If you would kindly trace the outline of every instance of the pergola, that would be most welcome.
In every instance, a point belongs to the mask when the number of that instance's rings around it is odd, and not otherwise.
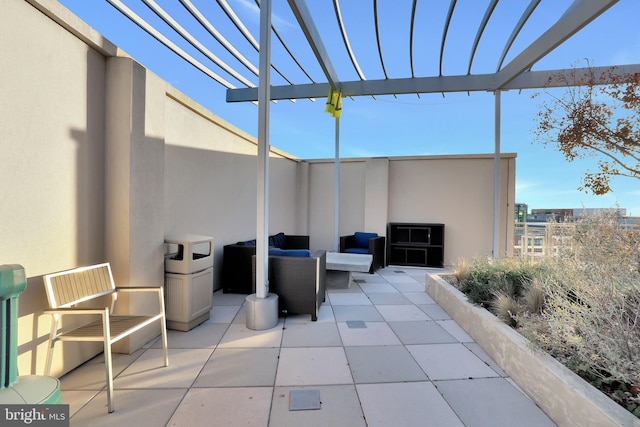
[[[515,55],[512,50],[518,37],[530,21],[537,19],[536,10],[541,6],[542,0],[529,0],[509,22],[501,22],[496,11],[516,9],[511,1],[487,0],[483,2],[484,11],[467,29],[472,39],[466,71],[453,75],[444,75],[443,70],[452,21],[472,3],[450,0],[442,17],[440,38],[430,41],[439,44],[438,74],[425,76],[417,75],[415,46],[422,41],[417,34],[422,24],[419,11],[433,3],[428,0],[412,0],[409,8],[407,4],[397,5],[407,9],[406,19],[396,23],[399,28],[409,28],[407,74],[401,77],[391,77],[387,70],[389,62],[385,62],[384,31],[395,31],[381,24],[383,1],[362,2],[362,7],[373,8],[373,34],[367,35],[377,47],[379,65],[385,78],[367,79],[351,42],[355,34],[344,19],[339,0],[332,0],[333,12],[326,1],[321,3],[302,0],[286,0],[313,54],[311,58],[295,56],[272,21],[272,0],[254,0],[260,9],[260,31],[257,41],[226,0],[215,0],[238,32],[259,54],[259,66],[255,66],[219,32],[204,13],[189,0],[179,0],[183,7],[208,35],[216,39],[220,49],[233,57],[238,69],[234,69],[194,36],[154,0],[142,0],[166,25],[242,86],[237,87],[190,54],[124,4],[123,0],[107,0],[110,4],[167,47],[226,88],[228,102],[253,102],[258,104],[258,185],[256,293],[252,301],[253,309],[262,313],[247,326],[256,329],[266,329],[274,326],[272,310],[273,304],[268,293],[268,201],[269,101],[324,98],[334,90],[339,90],[342,96],[351,98],[376,96],[460,92],[492,92],[495,96],[494,190],[493,253],[498,256],[500,138],[500,95],[502,91],[572,85],[569,73],[602,76],[601,84],[618,74],[640,72],[640,64],[611,67],[617,65],[581,69],[531,70],[536,63],[600,15],[616,4],[619,0],[573,0],[562,14],[543,32]],[[508,34],[503,45],[495,47],[500,51],[494,72],[472,74],[483,38],[490,28],[498,28]],[[309,81],[295,84],[272,60],[271,35],[275,36]],[[334,38],[330,51],[323,40],[328,36],[316,23],[325,21],[331,14],[335,20],[331,28],[338,28],[341,42],[337,47]],[[357,79],[346,80],[341,78],[334,64],[339,55],[348,56],[352,69],[344,74],[357,75]],[[322,81],[315,81],[304,66],[315,60],[322,71]],[[336,184],[339,180],[339,116],[336,120]],[[275,71],[286,84],[272,85],[270,71]],[[259,78],[257,86],[241,74],[247,71]],[[338,232],[338,213],[339,189],[336,185],[336,237]]]

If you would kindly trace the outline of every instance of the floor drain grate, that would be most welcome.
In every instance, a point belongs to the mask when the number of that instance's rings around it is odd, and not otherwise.
[[[367,327],[364,321],[360,320],[352,320],[346,322],[348,327],[353,329],[358,328],[367,328]]]
[[[321,409],[320,392],[316,389],[306,389],[302,390],[290,390],[290,396],[289,409],[290,411],[311,410],[317,410]]]
[[[395,270],[394,273],[404,274],[406,272],[399,270]]]
[[[356,283],[364,283],[367,281],[364,279],[354,279],[353,281]]]

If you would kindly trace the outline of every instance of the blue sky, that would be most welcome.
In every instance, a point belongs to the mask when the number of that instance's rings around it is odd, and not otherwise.
[[[483,92],[421,95],[366,97],[344,100],[340,125],[341,157],[492,153],[494,144],[494,94]],[[502,94],[501,140],[503,152],[516,152],[516,201],[536,208],[623,207],[632,215],[640,216],[640,181],[623,178],[612,180],[614,192],[604,196],[595,196],[577,191],[582,173],[590,167],[594,171],[595,159],[585,159],[569,163],[551,146],[546,147],[534,140],[533,131],[541,98],[531,99],[534,91],[510,91]],[[249,103],[230,104],[225,102],[226,89],[178,57],[137,27],[104,0],[58,0],[64,5],[142,64],[214,113],[251,134],[257,135],[257,107]],[[637,29],[640,12],[640,0],[621,0],[616,5],[535,65],[534,69],[555,69],[584,66],[587,59],[596,66],[640,63],[640,33]],[[324,100],[281,101],[270,106],[270,144],[301,158],[328,158],[334,156],[334,119],[324,112]],[[470,15],[453,15],[443,63],[443,75],[464,74],[469,57],[469,47],[488,0],[458,0],[460,10],[472,7]],[[478,48],[471,73],[492,72],[513,25],[510,19],[517,20],[529,0],[503,0],[499,4]],[[386,69],[390,77],[406,77],[409,16],[411,1],[380,0],[380,27],[384,29],[386,21],[407,22],[404,31],[384,32],[382,41]],[[438,75],[439,40],[442,33],[442,20],[434,19],[446,12],[449,1],[422,1],[417,8],[420,25],[416,30],[417,40],[437,40],[432,44],[414,42],[420,50],[413,58],[417,76]],[[284,0],[273,0],[274,23],[291,50],[301,57],[311,55]],[[351,44],[368,80],[384,78],[372,33],[361,39],[353,33]],[[215,20],[216,28],[257,66],[257,53],[243,40],[239,39],[213,0],[190,0],[198,7],[220,18]],[[371,30],[373,21],[370,1],[341,1],[344,22],[349,28]],[[330,37],[340,35],[328,24],[318,22],[327,49],[337,52],[334,66],[342,80],[355,80],[357,76]],[[229,4],[258,39],[258,13],[253,0],[228,0]],[[272,42],[274,64],[297,83],[308,83],[303,74],[284,55],[275,37]],[[571,0],[543,0],[533,17],[549,23],[564,10]],[[518,38],[506,62],[544,30],[542,26],[528,25]],[[155,0],[182,22],[187,23],[189,18],[178,0]],[[126,4],[151,22],[159,21],[140,0],[125,0]],[[333,16],[331,0],[308,1],[311,10],[327,7],[325,16]],[[308,62],[308,72],[319,82],[326,81],[316,63]],[[213,64],[210,68],[237,85],[240,85]],[[282,79],[272,71],[272,85],[284,84]],[[234,62],[229,54],[215,50],[224,61]],[[257,85],[257,78],[246,70],[243,75]],[[176,36],[176,43],[189,47]],[[463,31],[464,27],[472,28],[471,33]],[[190,26],[196,36],[199,30]]]

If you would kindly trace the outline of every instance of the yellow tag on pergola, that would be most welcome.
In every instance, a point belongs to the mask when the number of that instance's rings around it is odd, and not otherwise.
[[[336,118],[340,118],[342,108],[341,93],[341,89],[336,89],[330,88],[325,108],[325,112],[329,113],[332,117]]]

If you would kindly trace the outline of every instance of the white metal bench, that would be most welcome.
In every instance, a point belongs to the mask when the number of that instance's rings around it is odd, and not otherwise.
[[[107,390],[108,412],[113,412],[114,408],[113,402],[112,344],[157,321],[160,323],[164,356],[164,365],[168,367],[168,358],[166,324],[163,293],[162,287],[136,287],[116,288],[109,263],[105,263],[46,275],[44,277],[47,296],[50,308],[44,312],[53,316],[46,360],[45,375],[50,374],[54,346],[57,341],[82,341],[103,342]],[[158,313],[153,315],[113,315],[118,295],[118,293],[127,293],[142,292],[155,292],[158,296]],[[64,332],[58,330],[60,317],[67,314],[84,315],[98,315],[100,319]],[[77,304],[98,299],[105,296],[111,296],[109,307],[95,308],[75,308]]]

